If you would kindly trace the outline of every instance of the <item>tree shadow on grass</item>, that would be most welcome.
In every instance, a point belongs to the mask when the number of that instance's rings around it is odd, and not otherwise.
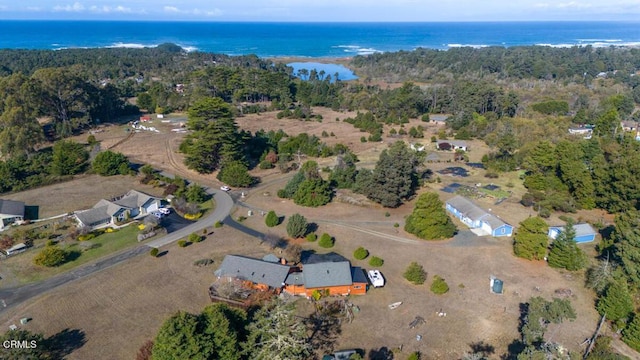
[[[165,256],[168,252],[168,250],[164,250],[164,251],[158,253],[156,257],[159,257],[157,258]]]
[[[69,329],[67,328],[57,333],[46,339],[47,345],[54,359],[62,359],[69,355],[76,350],[82,347],[86,342],[86,337],[84,331],[77,329]]]
[[[65,257],[65,262],[71,262],[76,260],[81,256],[82,252],[77,250],[73,250],[68,252],[66,258]]]
[[[392,351],[386,347],[382,347],[378,349],[370,349],[368,358],[371,360],[392,360],[394,359],[394,355]]]

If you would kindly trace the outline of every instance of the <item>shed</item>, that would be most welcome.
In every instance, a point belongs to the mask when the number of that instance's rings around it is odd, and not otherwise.
[[[503,286],[504,284],[502,280],[492,277],[491,276],[490,283],[490,289],[492,293],[499,294],[503,294]]]
[[[575,243],[583,243],[590,242],[594,241],[597,233],[598,232],[592,228],[588,223],[584,223],[580,224],[573,225],[576,235],[575,236]],[[549,228],[548,232],[548,236],[552,239],[556,239],[559,234],[564,231],[565,227],[563,226],[554,226]]]

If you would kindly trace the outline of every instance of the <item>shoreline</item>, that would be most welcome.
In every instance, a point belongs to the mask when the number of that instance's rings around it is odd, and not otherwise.
[[[333,64],[346,65],[350,63],[353,57],[316,57],[294,56],[268,57],[257,57],[270,61],[277,64],[279,63],[283,63],[285,64],[295,62],[300,62],[307,63],[305,62],[314,63]]]

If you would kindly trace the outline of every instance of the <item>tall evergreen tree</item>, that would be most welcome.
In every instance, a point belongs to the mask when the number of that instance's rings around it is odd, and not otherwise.
[[[210,341],[204,333],[204,327],[198,316],[185,312],[180,312],[165,321],[159,331],[155,339],[152,353],[154,360],[195,359],[209,359],[212,354],[212,347]]]
[[[516,256],[530,260],[542,260],[545,256],[547,252],[548,240],[548,225],[541,217],[531,217],[521,222],[514,238],[514,253]]]
[[[596,308],[601,315],[606,315],[606,318],[614,322],[625,321],[631,314],[634,308],[633,300],[627,285],[624,281],[618,280],[610,284],[605,291],[602,297],[600,297],[597,303]]]
[[[616,216],[615,221],[615,225],[612,237],[614,241],[615,257],[620,264],[620,268],[625,278],[632,288],[636,289],[640,287],[640,215],[637,210],[631,209]]]
[[[428,240],[436,240],[450,238],[455,234],[456,228],[444,208],[443,204],[436,193],[428,192],[420,195],[417,200],[412,214],[407,217],[405,224],[405,230],[410,233],[414,234],[420,238]]]
[[[640,317],[638,313],[634,313],[632,321],[628,325],[622,332],[623,337],[623,341],[632,348],[637,351],[640,351]]]
[[[586,264],[586,256],[582,250],[577,245],[575,241],[575,229],[571,221],[566,224],[563,230],[552,243],[548,258],[548,262],[551,267],[559,268],[563,268],[567,270],[574,271],[582,269]]]
[[[279,299],[276,300],[264,306],[258,310],[248,328],[249,333],[246,341],[245,351],[249,358],[259,360],[301,360],[308,359],[312,354],[312,349],[306,331],[306,327],[298,318],[295,314],[293,303],[285,303]]]
[[[380,155],[379,159],[371,177],[356,177],[356,180],[366,181],[368,186],[357,184],[354,189],[363,193],[370,199],[386,207],[398,207],[406,199],[413,195],[417,184],[416,168],[417,162],[415,155],[410,151],[404,142],[398,141],[391,145],[390,149],[385,149]]]

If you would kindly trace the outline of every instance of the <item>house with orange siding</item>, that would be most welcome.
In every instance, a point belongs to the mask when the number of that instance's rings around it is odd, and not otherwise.
[[[310,264],[304,264],[300,272],[291,272],[285,281],[284,291],[293,295],[298,295],[311,297],[315,291],[325,296],[340,295],[362,295],[366,293],[368,283],[365,275],[362,269],[358,267],[352,267],[349,261],[342,261],[338,262],[322,262]]]
[[[352,267],[349,261],[336,254],[327,254],[323,255],[315,255],[308,261],[299,266],[291,266],[271,261],[257,259],[236,255],[226,255],[219,269],[215,271],[215,275],[219,278],[227,277],[243,281],[247,287],[265,291],[270,290],[277,292],[284,291],[290,294],[311,297],[317,292],[324,296],[339,295],[361,295],[366,293],[368,281],[363,269],[359,267]]]

